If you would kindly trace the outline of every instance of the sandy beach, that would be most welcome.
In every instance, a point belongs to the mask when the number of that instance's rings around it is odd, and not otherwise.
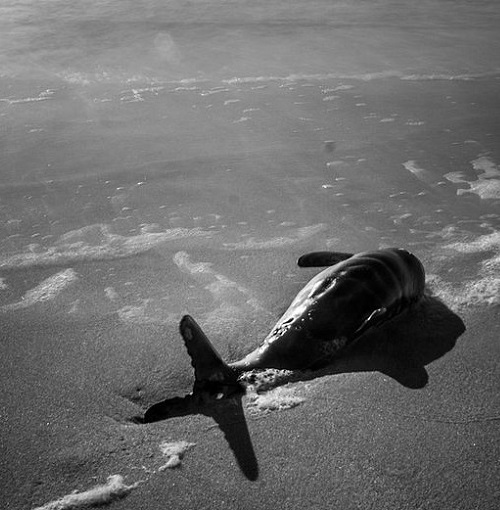
[[[163,9],[153,1],[145,15],[132,6],[102,14],[103,33],[95,15],[74,14],[67,4],[54,31],[48,13],[37,28],[46,38],[27,37],[22,10],[12,15],[12,40],[0,54],[5,71],[0,80],[0,113],[2,118],[0,260],[0,507],[12,510],[59,510],[109,504],[112,509],[331,509],[497,509],[500,503],[499,480],[500,187],[498,37],[493,36],[498,7],[488,1],[478,10],[463,1],[449,23],[441,22],[448,10],[439,1],[427,3],[433,17],[397,1],[390,22],[367,6],[339,5],[334,23],[315,24],[332,12],[323,2],[289,12],[273,2],[265,24],[263,11],[238,5],[234,19],[212,17],[201,24],[181,1],[169,26],[153,24]],[[246,378],[247,394],[204,404],[189,398],[195,375],[177,327],[184,313],[194,316],[225,360],[236,361],[257,347],[298,292],[320,269],[297,267],[297,258],[307,252],[329,250],[353,253],[392,246],[406,247],[422,260],[427,274],[427,295],[420,304],[366,335],[350,353],[319,372],[267,372]],[[164,419],[147,425],[139,422],[149,405],[170,399]],[[59,46],[65,35],[79,33],[78,42]]]
[[[434,302],[410,319],[404,316],[368,338],[354,354],[313,379],[298,380],[238,399],[195,409],[151,425],[139,425],[130,422],[147,403],[185,393],[190,389],[190,366],[180,341],[166,352],[165,338],[176,339],[175,327],[133,326],[111,319],[53,321],[20,314],[6,318],[2,348],[16,357],[4,373],[3,395],[8,395],[3,431],[3,461],[4,499],[13,508],[73,508],[46,505],[76,491],[83,492],[105,482],[109,475],[122,475],[126,486],[139,485],[121,495],[115,506],[125,508],[162,508],[167,502],[182,508],[250,508],[256,505],[269,509],[273,505],[302,508],[305,502],[319,509],[333,504],[353,508],[369,503],[378,508],[412,508],[419,499],[432,508],[443,504],[470,509],[479,499],[487,509],[496,505],[498,394],[497,389],[498,313],[487,311],[466,318],[468,331],[455,340],[462,330],[461,320]],[[160,449],[163,442],[196,444],[186,452],[180,467],[161,470],[168,460]],[[446,326],[446,332],[414,332],[417,326]],[[444,355],[425,367],[418,363],[426,363],[436,354]],[[407,338],[402,354],[394,356]],[[408,355],[414,345],[415,356]]]

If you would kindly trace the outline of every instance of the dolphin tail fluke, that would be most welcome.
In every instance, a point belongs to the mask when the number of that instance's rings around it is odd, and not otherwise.
[[[318,252],[313,252],[302,255],[298,260],[297,263],[299,267],[318,267],[331,266],[336,264],[344,260],[351,258],[354,255],[351,253],[337,252],[323,251]]]
[[[242,391],[242,387],[238,380],[238,376],[237,372],[224,362],[217,351],[201,328],[191,316],[185,315],[181,320],[179,328],[189,355],[191,359],[191,363],[195,371],[195,383],[194,392],[202,392],[217,395],[228,396],[232,393]]]

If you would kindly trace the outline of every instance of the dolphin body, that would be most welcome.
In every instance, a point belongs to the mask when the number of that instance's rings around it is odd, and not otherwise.
[[[195,380],[193,395],[216,395],[220,398],[243,389],[237,378],[247,371],[270,368],[294,370],[318,369],[327,365],[353,345],[368,329],[379,325],[421,300],[424,294],[425,272],[421,262],[410,252],[398,247],[354,254],[337,252],[314,252],[301,256],[297,262],[300,267],[329,266],[311,279],[296,296],[289,307],[260,345],[241,360],[231,363],[224,362],[201,328],[191,316],[185,314],[180,323],[180,331],[195,371]]]

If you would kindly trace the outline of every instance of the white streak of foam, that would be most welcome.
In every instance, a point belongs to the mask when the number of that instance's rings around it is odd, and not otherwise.
[[[348,79],[366,81],[370,81],[376,79],[393,77],[402,78],[402,73],[395,71],[385,71],[383,72],[357,74],[342,74],[336,73],[314,74],[292,74],[284,76],[266,76],[244,77],[236,77],[229,79],[223,80],[223,82],[229,84],[254,83],[276,81],[294,82],[301,80],[315,80],[338,79]]]
[[[196,445],[196,443],[191,443],[184,441],[179,441],[177,442],[164,442],[160,444],[160,449],[163,455],[167,458],[167,462],[159,468],[159,471],[163,471],[167,469],[170,469],[181,466],[181,461],[187,451]]]
[[[125,485],[122,475],[111,475],[107,480],[106,484],[97,486],[84,492],[77,492],[67,495],[60,499],[47,503],[40,507],[35,508],[34,510],[66,510],[88,506],[97,506],[106,505],[115,500],[124,498],[142,482],[137,482],[131,485]]]
[[[221,80],[225,84],[230,85],[242,83],[257,84],[275,81],[295,82],[301,80],[327,80],[332,79],[369,81],[379,79],[393,78],[411,81],[428,81],[445,80],[468,81],[481,78],[494,77],[498,75],[498,69],[484,73],[454,74],[437,73],[429,74],[405,74],[396,70],[378,72],[354,74],[338,73],[308,74],[300,74],[256,76],[244,76]],[[196,77],[165,81],[153,76],[141,75],[126,76],[119,74],[114,75],[104,71],[96,73],[66,72],[58,73],[58,77],[67,82],[86,86],[93,83],[111,82],[115,81],[131,83],[140,83],[149,82],[153,85],[165,85],[174,86],[171,92],[184,91],[200,91],[199,85],[210,81],[206,78]],[[265,84],[253,87],[257,89],[264,88]]]
[[[19,99],[4,99],[4,101],[6,101],[10,104],[20,104],[37,102],[46,100],[51,99],[55,91],[51,89],[47,89],[39,94],[37,97],[31,97]]]
[[[212,89],[200,92],[200,95],[203,96],[207,96],[215,94],[228,92],[231,90],[227,88],[215,88],[213,89]]]
[[[326,88],[322,89],[323,94],[327,94],[333,92],[343,91],[352,89],[355,87],[352,85],[346,85],[342,84],[332,88]]]
[[[213,270],[211,263],[203,262],[192,262],[188,253],[181,251],[175,254],[173,258],[174,262],[181,271],[189,274],[202,283],[207,290],[211,293],[215,301],[220,304],[220,313],[224,310],[233,312],[238,305],[243,306],[249,306],[255,310],[262,310],[258,301],[247,288],[233,281],[226,276]]]
[[[314,225],[298,228],[292,236],[284,236],[266,240],[256,240],[255,238],[251,237],[242,242],[232,243],[223,243],[223,247],[227,249],[260,249],[279,248],[292,245],[302,240],[313,236],[327,229],[327,224],[321,223]]]
[[[410,160],[403,163],[404,168],[413,174],[419,180],[428,184],[435,184],[436,180],[435,176],[429,171],[418,166],[414,160]]]
[[[134,236],[124,236],[112,233],[110,227],[105,224],[95,224],[76,230],[68,232],[60,237],[53,245],[41,251],[34,252],[30,251],[0,258],[0,268],[5,269],[34,266],[48,266],[56,264],[66,264],[79,261],[102,260],[121,258],[144,253],[153,248],[164,243],[180,239],[195,237],[208,237],[214,234],[198,228],[189,229],[185,228],[174,228],[158,233],[144,232]]]
[[[0,309],[4,311],[23,309],[39,303],[50,301],[56,298],[64,290],[73,283],[78,280],[78,275],[71,267],[46,279],[34,288],[27,291],[20,301],[11,304],[5,305]]]
[[[8,286],[5,282],[5,279],[2,277],[0,277],[0,290],[4,290],[8,288]]]
[[[394,78],[409,81],[467,81],[497,75],[498,70],[486,73],[454,74],[437,73],[431,74],[414,74],[408,75],[398,71],[386,71],[367,73],[352,74],[338,73],[310,74],[294,74],[279,76],[234,77],[234,78],[223,80],[224,83],[230,84],[257,83],[277,81],[294,82],[301,80],[326,80],[335,79],[346,80],[369,81],[380,79]],[[343,87],[349,87],[348,85]]]
[[[11,104],[21,104],[37,102],[44,101],[50,99],[49,97],[35,97],[31,98],[26,98],[14,100],[9,100],[10,105]]]
[[[407,75],[401,76],[400,80],[413,81],[465,81],[469,81],[478,78],[485,77],[485,74],[459,74],[455,75],[440,73],[435,73],[431,74],[419,74]]]

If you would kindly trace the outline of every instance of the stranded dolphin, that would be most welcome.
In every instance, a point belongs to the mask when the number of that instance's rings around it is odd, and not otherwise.
[[[421,300],[424,294],[425,274],[422,264],[414,255],[404,249],[390,248],[354,254],[331,252],[312,252],[299,258],[298,265],[302,267],[329,266],[311,279],[297,295],[289,307],[260,345],[241,360],[231,363],[224,362],[194,319],[187,314],[180,322],[180,330],[195,371],[195,384],[193,393],[225,396],[241,387],[237,378],[246,371],[269,368],[296,370],[322,368],[354,344],[365,331],[386,321]]]

